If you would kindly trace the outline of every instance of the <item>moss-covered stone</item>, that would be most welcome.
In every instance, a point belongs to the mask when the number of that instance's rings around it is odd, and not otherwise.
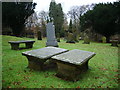
[[[38,40],[42,40],[42,38],[41,31],[39,31],[37,32]]]
[[[83,44],[90,44],[90,40],[88,36],[87,35],[84,37],[84,41]]]
[[[67,43],[75,43],[73,34],[68,32],[68,36],[66,44]]]
[[[102,42],[105,43],[106,43],[106,37],[104,35],[102,38]]]

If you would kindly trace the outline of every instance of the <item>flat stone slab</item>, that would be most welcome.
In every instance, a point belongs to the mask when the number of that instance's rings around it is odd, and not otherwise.
[[[45,65],[45,63],[48,59],[50,62],[51,57],[55,55],[62,54],[60,53],[66,52],[69,50],[55,47],[46,47],[44,48],[39,49],[23,52],[22,55],[26,56],[28,60],[28,68],[30,68],[36,70],[44,70],[45,69],[47,65]],[[51,63],[51,66],[53,64],[54,66],[55,63]]]
[[[54,56],[51,58],[56,60],[65,62],[77,65],[80,65],[88,60],[94,56],[96,54],[93,52],[86,51],[75,49],[68,52],[64,53],[63,53],[59,55]]]
[[[10,41],[7,43],[26,43],[29,42],[27,43],[32,42],[36,42],[32,40],[22,40],[20,41]]]
[[[33,46],[33,43],[36,41],[28,40],[23,40],[19,41],[11,41],[7,42],[10,43],[12,51],[13,50],[19,50],[20,49],[19,46],[20,43],[25,43],[27,49],[30,48],[34,47]]]
[[[72,50],[58,55],[51,57],[53,58],[51,59],[57,63],[58,71],[56,75],[57,76],[64,79],[65,80],[76,81],[80,79],[80,74],[83,72],[88,70],[88,62],[95,54],[94,52],[84,51],[76,49]]]
[[[22,54],[25,55],[27,55],[31,56],[42,59],[46,59],[58,54],[68,51],[69,50],[65,49],[54,47],[47,47],[39,49],[23,52]]]

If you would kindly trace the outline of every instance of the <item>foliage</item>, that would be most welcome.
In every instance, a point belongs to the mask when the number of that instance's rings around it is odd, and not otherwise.
[[[59,33],[60,35],[61,32],[64,20],[64,15],[62,9],[62,7],[60,3],[58,4],[57,5],[55,1],[52,1],[50,4],[49,11],[50,21],[54,21],[53,22],[55,26],[56,35],[58,35],[57,33]],[[57,36],[57,37],[58,37],[59,36]]]
[[[102,34],[103,35],[107,38],[107,42],[109,42],[109,40],[110,36],[116,34],[114,33],[119,32],[120,24],[120,18],[119,20],[120,16],[120,9],[119,11],[120,6],[120,2],[114,2],[113,4],[111,3],[104,4],[102,3],[94,5],[96,6],[92,9],[94,10],[91,10],[87,11],[84,15],[80,17],[81,21],[80,19],[81,28],[83,31],[86,27],[87,28],[92,26],[93,30],[97,32],[98,33]]]
[[[110,46],[110,44],[103,43],[99,43],[91,42],[91,44],[82,44],[83,41],[81,40],[80,42],[75,44],[72,44],[66,43],[62,38],[60,44],[59,42],[59,47],[62,48],[70,50],[77,49],[87,51],[95,52],[96,54],[93,58],[92,57],[88,63],[90,69],[86,72],[81,74],[81,78],[79,81],[75,82],[66,81],[62,79],[56,77],[55,75],[57,71],[53,69],[49,69],[45,71],[38,71],[30,70],[27,68],[26,68],[28,65],[28,59],[20,53],[31,50],[38,49],[45,47],[46,43],[46,39],[44,38],[41,40],[26,38],[21,38],[9,36],[1,36],[0,34],[0,36],[2,39],[2,87],[5,88],[115,88],[117,89],[119,84],[118,79],[119,81],[118,64],[118,49],[119,48]],[[15,50],[11,50],[8,41],[14,41],[21,40],[34,40],[36,41],[34,44],[33,48],[29,49]],[[23,47],[24,45],[25,44],[20,44],[20,47]]]
[[[41,11],[40,13],[39,11],[38,18],[39,26],[43,37],[46,37],[46,25],[49,21],[49,13],[45,11]]]
[[[105,43],[106,43],[106,37],[104,35],[102,38],[102,42]]]
[[[73,28],[72,19],[70,19],[69,27],[68,31],[71,33],[73,33]]]
[[[14,35],[19,36],[23,29],[24,29],[25,25],[25,21],[33,12],[34,14],[34,8],[35,10],[36,3],[30,2],[2,2],[2,21],[3,27],[11,27]]]

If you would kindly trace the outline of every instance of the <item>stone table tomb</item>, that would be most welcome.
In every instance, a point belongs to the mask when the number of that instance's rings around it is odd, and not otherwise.
[[[52,59],[56,62],[58,67],[58,71],[56,75],[59,77],[69,80],[75,81],[79,79],[79,74],[82,72],[87,70],[88,68],[88,62],[95,54],[94,52],[84,51],[76,49],[72,50],[58,55],[52,57]]]
[[[35,41],[29,40],[24,40],[20,41],[11,41],[7,42],[10,43],[12,51],[13,50],[19,50],[20,49],[19,46],[20,43],[25,43],[26,47],[25,46],[26,49],[31,48],[32,48]]]
[[[46,47],[44,48],[38,49],[24,52],[23,51],[22,55],[26,56],[28,60],[28,67],[35,70],[43,70],[45,61],[49,60],[52,56],[60,54],[64,52],[67,52],[69,50],[55,47]]]

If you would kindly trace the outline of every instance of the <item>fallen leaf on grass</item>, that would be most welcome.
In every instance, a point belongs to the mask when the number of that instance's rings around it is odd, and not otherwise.
[[[23,78],[25,79],[22,79],[28,82],[29,80],[29,76],[25,76]]]
[[[106,82],[101,82],[104,83]]]
[[[47,86],[43,85],[42,84],[41,88],[45,88]]]
[[[119,74],[117,74],[115,75],[113,76],[118,78]]]
[[[95,77],[95,79],[98,79],[100,77]]]
[[[113,65],[110,67],[115,67]]]
[[[60,83],[58,86],[59,87],[61,87]]]
[[[50,77],[46,75],[45,78]]]
[[[51,85],[50,87],[53,88],[55,87]]]
[[[80,88],[80,86],[79,86],[75,88]]]
[[[98,69],[105,70],[109,70],[105,68],[100,68]]]
[[[47,74],[44,74],[45,78],[49,77],[50,76],[49,73],[45,73]]]
[[[11,88],[9,85],[7,88]]]
[[[9,70],[14,70],[11,68],[9,68]]]
[[[27,88],[24,86],[22,86],[22,88]]]
[[[113,70],[114,72],[118,72],[120,70]]]
[[[11,84],[16,85],[20,85],[22,83],[20,82],[14,82]]]
[[[97,86],[97,88],[101,88],[101,86]]]
[[[5,80],[2,80],[2,82],[5,82]]]

